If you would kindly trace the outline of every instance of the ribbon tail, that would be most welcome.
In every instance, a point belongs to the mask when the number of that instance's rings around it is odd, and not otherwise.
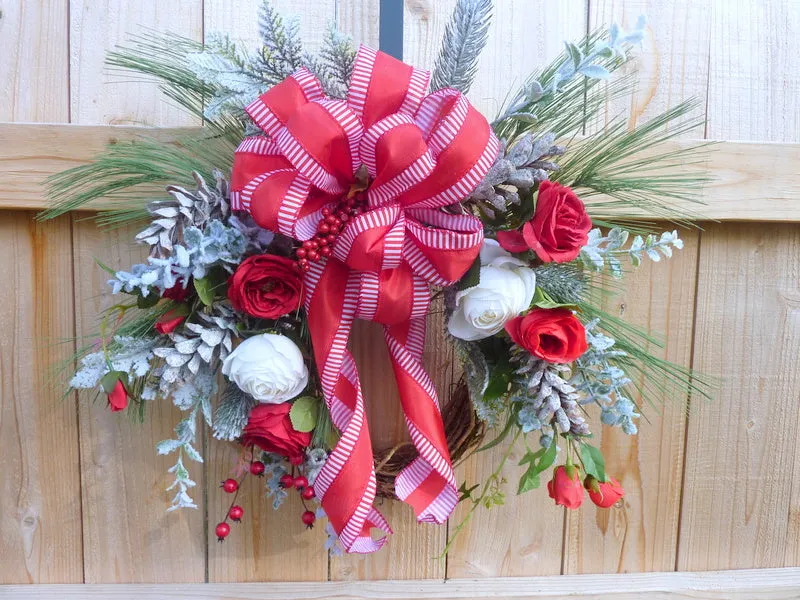
[[[335,260],[315,265],[306,277],[308,292],[306,304],[309,316],[309,325],[324,396],[334,424],[340,431],[341,437],[318,475],[314,485],[315,491],[345,551],[353,553],[371,553],[381,548],[386,541],[386,536],[373,540],[370,529],[377,528],[388,534],[392,532],[386,520],[373,506],[376,493],[376,480],[371,442],[366,417],[363,397],[355,361],[346,348],[356,311],[359,285],[357,276],[350,276],[348,267]]]
[[[406,420],[412,440],[419,453],[419,457],[406,467],[396,478],[395,487],[397,496],[414,508],[418,522],[443,523],[450,517],[458,501],[458,494],[435,388],[422,363],[426,326],[425,316],[415,316],[406,322],[385,327],[385,338],[388,346]]]

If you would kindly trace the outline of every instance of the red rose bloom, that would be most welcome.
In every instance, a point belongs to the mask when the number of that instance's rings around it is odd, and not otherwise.
[[[249,257],[242,262],[230,279],[228,285],[228,296],[235,309],[255,317],[267,319],[276,319],[295,310],[300,306],[302,293],[302,281],[291,259],[272,255],[264,254]]]
[[[510,252],[523,252],[530,247],[543,262],[569,262],[577,257],[581,249],[587,242],[592,223],[583,203],[569,187],[548,181],[543,181],[539,187],[535,212],[533,218],[524,225],[521,233],[516,231],[499,232],[497,238],[502,247]]]
[[[112,412],[118,412],[124,410],[128,405],[128,393],[124,384],[121,380],[117,380],[111,393],[108,394],[108,399],[109,407]]]
[[[593,503],[602,508],[608,508],[612,506],[625,495],[625,491],[616,479],[609,477],[607,482],[601,482],[594,480],[588,488],[589,496]]]
[[[193,286],[190,280],[185,289],[182,283],[178,282],[173,287],[165,289],[161,298],[170,299],[177,303],[180,303],[185,301],[193,291]]]
[[[579,474],[577,467],[571,467],[572,471],[572,477],[569,476],[566,467],[562,466],[558,466],[554,471],[553,479],[548,484],[548,488],[549,496],[554,499],[557,505],[561,505],[571,509],[578,509],[583,502],[584,494],[583,486]]]
[[[302,461],[303,451],[311,442],[311,432],[298,432],[293,428],[289,414],[291,407],[290,403],[272,404],[261,403],[251,411],[248,422],[243,431],[242,442],[245,446],[255,445],[267,452],[274,453],[286,457],[291,461]]]
[[[584,327],[575,315],[569,309],[563,308],[548,309],[536,308],[523,316],[519,316],[506,323],[505,328],[515,344],[529,351],[532,355],[552,363],[570,363],[586,352],[588,346]]]

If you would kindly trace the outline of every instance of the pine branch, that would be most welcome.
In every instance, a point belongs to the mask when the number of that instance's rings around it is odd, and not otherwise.
[[[293,73],[304,64],[304,55],[296,21],[285,22],[281,14],[272,7],[269,1],[265,0],[259,16],[259,31],[263,46],[256,57],[254,64],[264,80],[273,84],[278,83]]]
[[[492,4],[491,0],[458,0],[450,21],[447,26],[439,55],[434,68],[431,81],[431,90],[435,91],[447,87],[452,87],[464,93],[468,92],[476,74],[479,56],[485,46],[491,21]]]

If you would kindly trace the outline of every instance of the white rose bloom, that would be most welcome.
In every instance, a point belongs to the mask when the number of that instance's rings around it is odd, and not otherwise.
[[[285,402],[297,396],[304,390],[308,383],[309,374],[300,350],[288,337],[274,334],[262,334],[244,340],[223,362],[222,372],[242,390],[261,403],[278,404]]]
[[[485,239],[480,254],[481,265],[479,285],[459,292],[456,296],[456,308],[448,324],[448,331],[455,337],[468,341],[472,341],[492,336],[502,330],[506,322],[528,309],[533,299],[535,290],[535,273],[522,261],[515,258],[499,246],[497,240]]]

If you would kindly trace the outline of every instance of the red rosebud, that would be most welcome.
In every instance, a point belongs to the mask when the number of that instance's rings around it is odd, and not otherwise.
[[[128,405],[128,393],[124,384],[121,380],[117,380],[111,393],[108,394],[108,398],[109,408],[114,412],[118,412],[124,410]]]
[[[298,432],[293,428],[289,414],[291,409],[290,403],[286,402],[279,404],[259,404],[251,412],[247,424],[244,429],[242,439],[243,445],[248,446],[256,445],[266,452],[274,453],[288,458],[292,464],[302,463],[305,449],[311,442],[311,432]]]
[[[193,291],[193,286],[190,279],[185,288],[181,282],[176,283],[173,287],[164,290],[162,294],[162,298],[173,300],[177,303],[180,303],[185,301]]]
[[[509,252],[516,253],[526,252],[530,249],[521,231],[509,230],[507,231],[498,231],[496,235],[497,241],[503,249]]]
[[[588,491],[591,501],[599,507],[604,508],[608,508],[612,506],[625,495],[625,491],[616,479],[609,477],[607,482],[601,482],[593,478],[590,482],[584,484]]]
[[[523,316],[519,316],[506,323],[505,329],[514,342],[535,356],[552,363],[569,363],[585,353],[588,347],[584,326],[570,310],[565,308],[548,309],[536,308]]]
[[[299,309],[302,297],[302,280],[297,271],[293,259],[265,254],[250,256],[242,262],[228,281],[228,296],[235,310],[263,319],[275,319]]]
[[[163,335],[173,332],[186,318],[183,316],[174,316],[174,311],[169,311],[159,318],[154,327],[157,332]]]
[[[568,473],[566,466],[558,466],[554,471],[553,479],[548,484],[548,488],[549,496],[554,499],[557,505],[561,505],[571,509],[578,509],[583,502],[584,492],[578,469],[571,465],[572,477]]]
[[[522,231],[498,232],[497,239],[501,246],[510,252],[521,252],[531,248],[538,256],[543,262],[568,262],[577,258],[581,249],[588,241],[588,233],[593,226],[583,203],[570,188],[550,181],[544,181],[539,184],[535,213],[532,218],[522,226]]]

